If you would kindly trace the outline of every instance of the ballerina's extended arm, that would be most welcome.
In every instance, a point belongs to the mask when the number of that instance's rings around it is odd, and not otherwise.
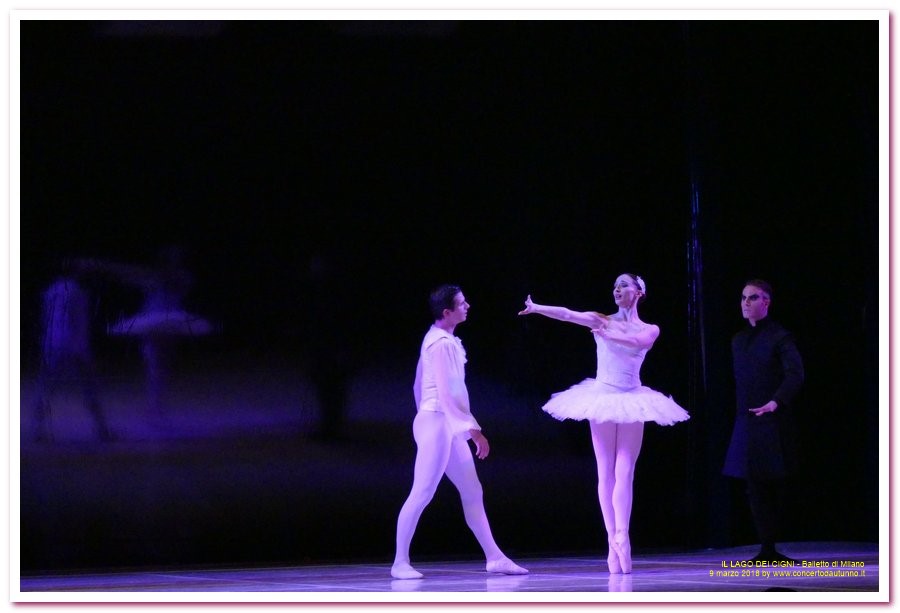
[[[589,311],[574,311],[565,307],[544,305],[537,304],[533,302],[529,294],[525,301],[525,307],[518,315],[538,314],[561,321],[573,323],[591,328],[597,327],[609,319],[609,316],[597,312]]]

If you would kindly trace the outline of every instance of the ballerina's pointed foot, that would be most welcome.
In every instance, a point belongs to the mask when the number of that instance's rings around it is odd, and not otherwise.
[[[631,549],[629,536],[627,531],[617,531],[613,544],[618,555],[620,567],[622,573],[631,573],[632,567]]]
[[[619,574],[623,572],[620,564],[619,556],[613,539],[609,539],[609,550],[607,562],[610,574]]]
[[[423,577],[423,574],[417,571],[408,563],[394,563],[391,569],[391,576],[396,579],[419,579]]]
[[[516,564],[508,558],[505,557],[498,560],[488,561],[486,565],[486,571],[490,573],[495,573],[509,575],[524,575],[529,573],[528,570]]]

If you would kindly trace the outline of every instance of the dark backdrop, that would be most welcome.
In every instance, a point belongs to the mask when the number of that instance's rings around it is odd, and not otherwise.
[[[596,551],[600,546],[589,440],[581,424],[558,424],[539,413],[543,399],[593,373],[593,342],[581,331],[547,320],[515,317],[525,296],[578,309],[609,310],[612,280],[623,270],[643,275],[650,291],[641,316],[663,330],[641,373],[645,384],[674,395],[693,416],[673,429],[648,425],[638,472],[632,533],[643,548],[722,546],[754,542],[739,488],[718,475],[732,416],[729,339],[742,325],[737,301],[745,279],[761,276],[775,285],[773,316],[795,332],[808,372],[799,403],[804,464],[788,508],[791,540],[875,540],[877,536],[877,23],[837,21],[433,22],[25,22],[21,31],[21,310],[23,395],[37,363],[39,293],[65,257],[90,256],[147,265],[162,244],[184,245],[197,282],[187,306],[218,324],[218,334],[184,348],[185,368],[213,376],[224,361],[250,371],[282,367],[302,379],[316,357],[317,336],[335,320],[356,373],[383,373],[354,387],[382,384],[396,373],[401,426],[352,432],[336,446],[323,444],[315,457],[359,458],[372,472],[364,485],[264,457],[289,458],[314,444],[301,423],[261,439],[232,435],[225,447],[195,436],[178,451],[124,438],[107,447],[22,446],[22,568],[165,563],[235,563],[391,556],[394,518],[411,479],[408,391],[419,340],[429,322],[424,298],[435,283],[460,282],[473,307],[470,320],[458,330],[469,351],[469,383],[508,412],[472,407],[507,456],[482,474],[497,538],[517,552]],[[423,555],[471,555],[451,492],[447,502],[436,501],[414,544]],[[111,382],[139,374],[138,351],[97,334],[98,361]],[[138,299],[111,282],[98,288],[97,327],[137,307]],[[222,471],[254,482],[219,500],[203,481]],[[111,477],[111,467],[138,456],[132,477]],[[167,487],[174,478],[191,494],[173,501]]]

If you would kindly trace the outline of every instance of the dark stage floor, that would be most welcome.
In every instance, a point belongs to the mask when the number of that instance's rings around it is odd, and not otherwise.
[[[545,601],[556,592],[561,600],[604,601],[619,599],[602,593],[640,593],[623,599],[645,602],[672,601],[659,593],[685,593],[692,599],[730,602],[747,600],[749,593],[763,594],[774,602],[795,601],[875,602],[885,600],[887,587],[881,579],[878,548],[872,544],[838,543],[792,543],[784,545],[784,551],[802,563],[789,567],[741,567],[737,563],[756,553],[752,547],[639,556],[635,559],[633,572],[628,575],[609,575],[602,560],[584,556],[535,558],[517,560],[531,570],[527,577],[486,574],[481,561],[434,561],[415,564],[426,577],[419,580],[392,580],[389,574],[389,564],[320,565],[270,568],[169,569],[53,574],[22,577],[20,601],[85,601],[102,592],[104,600],[122,598],[126,600],[183,601],[185,592],[210,593],[213,600],[251,601],[270,598],[260,593],[273,593],[273,601],[330,601],[339,593],[350,601],[370,601],[418,600],[408,593],[432,593],[426,601],[441,595],[451,601],[460,594],[500,592],[515,601]],[[463,596],[475,600],[504,600],[495,596]]]

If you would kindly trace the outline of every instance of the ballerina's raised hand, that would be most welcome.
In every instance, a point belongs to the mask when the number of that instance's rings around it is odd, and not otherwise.
[[[523,315],[530,314],[534,312],[534,305],[531,298],[530,293],[525,300],[525,308],[518,313],[518,315]]]

